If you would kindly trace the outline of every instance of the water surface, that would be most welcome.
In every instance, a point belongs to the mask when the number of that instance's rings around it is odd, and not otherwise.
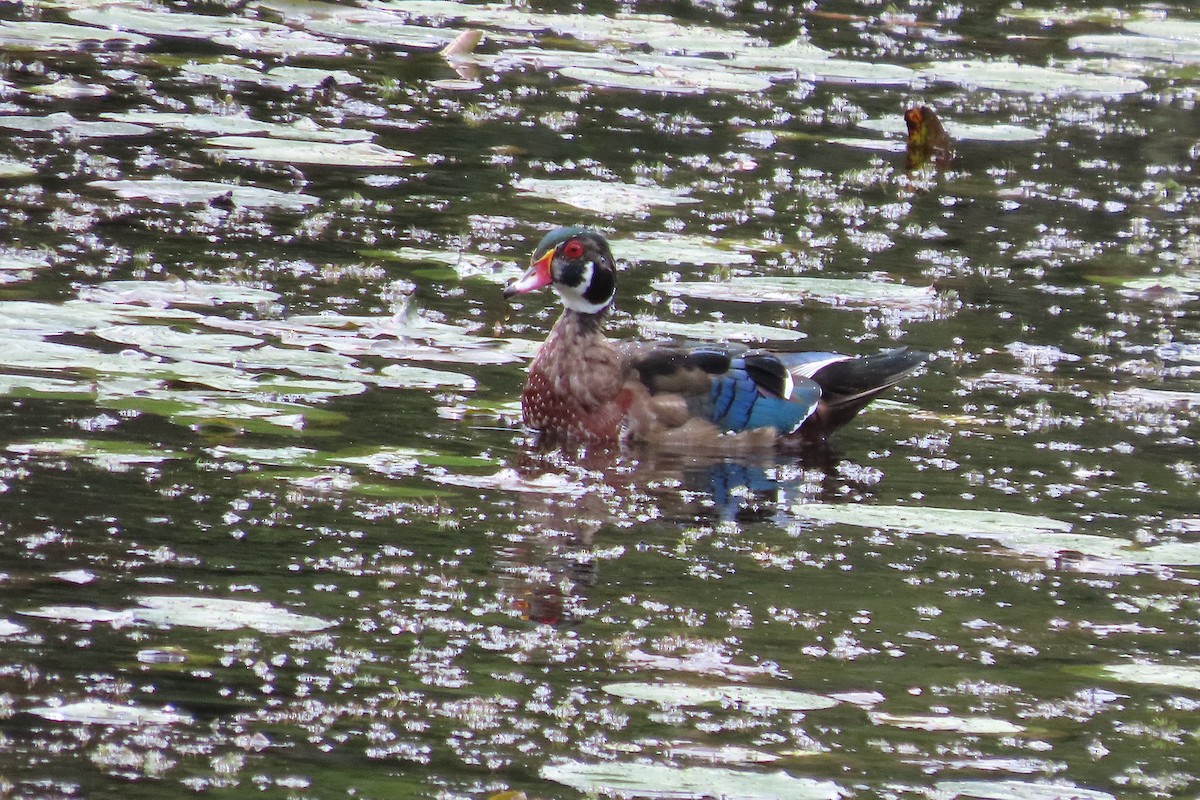
[[[535,799],[687,791],[697,796],[1087,798],[1194,795],[1197,693],[1197,336],[1196,19],[1186,4],[1063,10],[935,3],[904,10],[857,2],[759,8],[723,3],[491,6],[413,1],[350,6],[276,1],[146,9],[67,2],[27,4],[4,11],[0,167],[0,503],[1,787],[13,797],[485,797],[511,789]],[[500,300],[546,229],[568,223],[601,228],[624,263],[613,335],[717,336],[859,353],[903,343],[937,353],[937,361],[817,452],[730,455],[629,450],[615,454],[542,453],[520,428],[516,402],[527,362],[558,312],[550,296]],[[914,104],[934,105],[958,141],[948,169],[905,174],[900,115]],[[437,50],[470,27],[486,34],[475,53],[447,59]]]

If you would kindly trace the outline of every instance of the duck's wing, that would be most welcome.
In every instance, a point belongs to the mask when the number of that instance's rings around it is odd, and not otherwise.
[[[726,432],[773,428],[783,435],[796,431],[815,410],[823,392],[817,383],[803,376],[797,377],[779,357],[770,353],[748,351],[743,348],[718,346],[681,347],[657,345],[636,345],[625,348],[628,366],[651,395],[657,398],[673,395],[681,399],[691,417],[707,420]]]

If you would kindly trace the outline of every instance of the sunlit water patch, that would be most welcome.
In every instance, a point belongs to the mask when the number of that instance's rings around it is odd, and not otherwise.
[[[56,722],[73,722],[98,725],[125,726],[152,726],[189,723],[193,720],[188,715],[165,709],[156,709],[109,703],[102,701],[91,700],[57,705],[36,707],[29,709],[29,713]]]
[[[143,47],[153,42],[150,38],[134,32],[118,30],[102,30],[91,26],[32,21],[2,21],[0,25],[0,38],[8,47],[18,50],[53,51],[78,51],[92,48],[98,45],[110,47]]]
[[[24,615],[66,622],[108,624],[118,627],[140,623],[165,627],[182,626],[219,630],[230,630],[248,628],[269,634],[293,633],[318,631],[330,627],[333,623],[313,617],[294,613],[265,602],[196,597],[170,596],[148,596],[138,598],[139,607],[120,611],[83,607],[51,606],[23,611]]]
[[[247,53],[299,56],[340,56],[346,51],[341,44],[317,38],[278,24],[246,18],[140,8],[128,5],[114,4],[95,8],[81,8],[70,12],[70,16],[76,21],[99,27],[131,32],[169,40],[177,39],[200,40]]]
[[[111,112],[102,115],[105,119],[136,124],[176,129],[207,136],[240,136],[257,134],[287,140],[341,143],[365,142],[375,138],[371,131],[348,129],[333,129],[322,127],[307,117],[288,123],[267,122],[242,116],[196,113],[181,113],[154,111],[132,111],[119,113]]]
[[[969,123],[955,120],[944,120],[946,131],[954,141],[1017,142],[1026,142],[1044,138],[1046,132],[1018,125]],[[906,126],[901,116],[896,116],[879,119],[866,119],[857,123],[858,127],[877,132],[902,137],[906,134]]]
[[[834,800],[847,795],[844,789],[830,781],[820,781],[793,776],[785,772],[758,773],[709,767],[675,767],[634,762],[607,764],[590,764],[566,762],[547,766],[540,771],[544,778],[571,786],[584,792],[612,796],[660,798],[701,795],[714,792],[730,797],[787,797],[799,800]]]
[[[762,278],[736,277],[726,281],[696,282],[657,282],[655,288],[672,295],[681,295],[705,299],[747,303],[797,303],[808,300],[826,303],[834,306],[867,309],[884,309],[907,318],[942,317],[952,312],[957,302],[952,294],[938,292],[934,287],[909,285],[873,280],[796,277]]]
[[[219,136],[207,141],[214,148],[211,152],[221,157],[238,160],[360,168],[376,168],[401,166],[414,156],[410,152],[390,149],[370,142],[339,143],[313,142],[306,139],[293,140],[244,136]]]
[[[636,214],[660,206],[672,206],[699,202],[688,196],[689,190],[685,189],[672,189],[656,186],[605,182],[583,179],[553,179],[523,178],[514,182],[514,187],[524,194],[607,215]]]
[[[656,702],[665,706],[691,706],[711,703],[767,709],[803,711],[827,708],[837,705],[837,700],[829,697],[796,691],[742,686],[695,686],[673,683],[655,684],[627,682],[605,685],[604,691],[626,699]]]
[[[1016,781],[945,781],[936,783],[936,791],[949,797],[976,798],[983,800],[1114,800],[1114,795],[1104,792],[1081,787],[1071,783],[1039,783]]]
[[[961,61],[925,66],[924,71],[930,79],[957,84],[970,88],[979,88],[1015,92],[1045,94],[1074,94],[1090,97],[1118,96],[1143,92],[1148,88],[1145,82],[1137,78],[1069,70],[1003,61]]]
[[[119,137],[139,137],[150,133],[151,129],[145,126],[127,122],[80,120],[68,112],[55,112],[44,116],[34,115],[16,115],[0,116],[0,127],[24,133],[50,134],[57,133],[78,137],[94,137],[98,138]]]
[[[209,64],[187,64],[182,69],[183,74],[192,77],[213,79],[222,83],[237,82],[248,82],[259,86],[285,90],[314,90],[321,87],[357,85],[363,80],[344,70],[335,71],[304,67],[277,67],[267,70],[259,70],[238,64],[213,63]]]
[[[143,198],[165,204],[211,203],[225,199],[237,206],[277,208],[300,210],[319,202],[319,198],[301,193],[287,193],[274,190],[206,181],[186,181],[159,177],[149,180],[95,181],[90,185],[110,190],[125,199]]]

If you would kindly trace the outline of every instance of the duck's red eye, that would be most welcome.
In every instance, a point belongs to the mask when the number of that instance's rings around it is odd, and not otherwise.
[[[581,258],[584,253],[584,247],[578,239],[572,239],[566,243],[563,247],[562,253],[564,257],[571,260],[575,260]]]

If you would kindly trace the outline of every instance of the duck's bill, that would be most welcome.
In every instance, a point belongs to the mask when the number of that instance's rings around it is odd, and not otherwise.
[[[555,252],[551,250],[540,258],[532,263],[528,270],[518,279],[507,286],[504,290],[504,298],[510,298],[515,295],[529,293],[552,283],[551,263]]]

